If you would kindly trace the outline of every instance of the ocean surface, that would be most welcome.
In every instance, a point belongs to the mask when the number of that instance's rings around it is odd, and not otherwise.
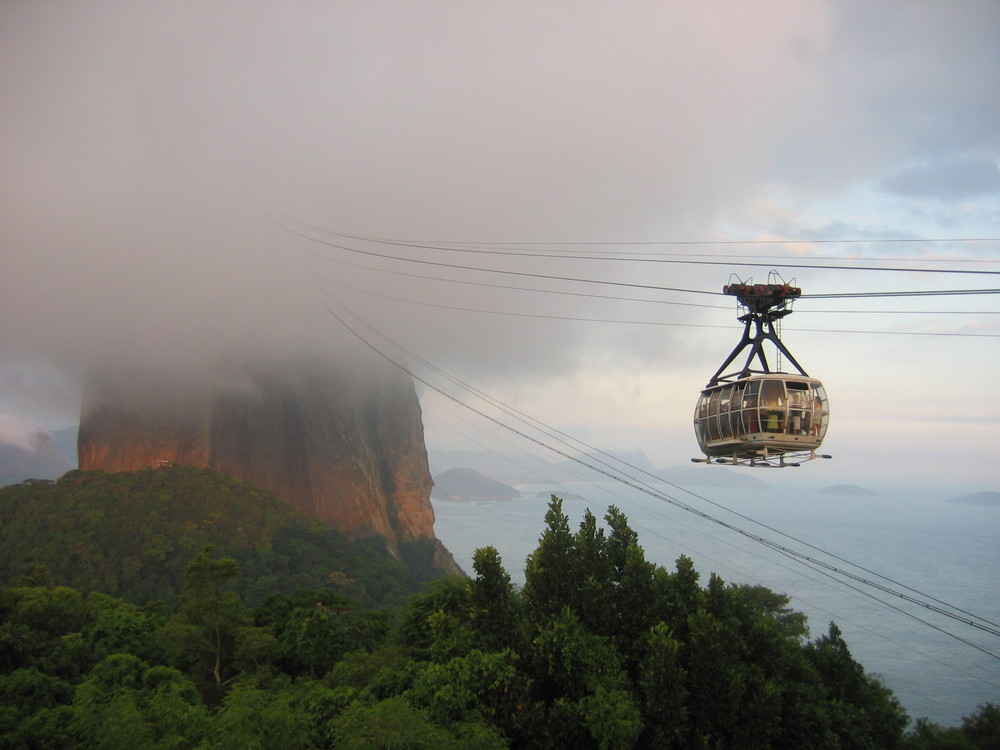
[[[873,495],[834,495],[813,488],[747,489],[650,485],[653,490],[735,528],[729,528],[634,488],[609,482],[517,485],[523,497],[510,501],[462,502],[435,500],[436,534],[470,575],[474,549],[489,545],[498,549],[514,582],[523,583],[524,559],[534,550],[543,528],[549,494],[558,494],[575,527],[587,507],[601,519],[609,504],[624,511],[649,560],[670,568],[679,555],[691,557],[705,584],[712,571],[728,582],[760,584],[791,596],[791,607],[808,615],[811,638],[825,634],[831,620],[839,626],[856,660],[890,687],[913,719],[924,716],[951,727],[986,701],[1000,704],[1000,657],[1000,638],[905,600],[896,593],[923,599],[931,597],[995,623],[1000,623],[1000,508],[948,503],[963,492],[881,489]],[[877,590],[798,557],[791,558],[755,539],[753,535],[887,587],[891,592]]]

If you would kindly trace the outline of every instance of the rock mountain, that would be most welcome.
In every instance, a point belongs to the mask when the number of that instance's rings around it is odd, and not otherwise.
[[[382,536],[389,551],[399,558],[401,543],[432,541],[435,566],[448,573],[460,572],[452,557],[434,536],[434,515],[430,500],[432,483],[423,436],[422,415],[412,380],[391,365],[335,366],[314,364],[294,366],[228,368],[224,375],[183,380],[150,373],[121,372],[92,375],[85,389],[78,443],[80,470],[129,471],[175,463],[213,469],[276,493],[310,517],[325,521],[354,538]]]

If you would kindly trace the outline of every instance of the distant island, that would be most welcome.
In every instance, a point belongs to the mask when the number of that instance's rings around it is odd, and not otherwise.
[[[433,499],[459,501],[483,501],[510,500],[520,497],[521,493],[515,488],[490,478],[470,468],[452,468],[434,477],[434,485],[431,495]]]
[[[984,491],[966,495],[949,500],[948,502],[959,504],[980,506],[985,507],[1000,507],[1000,492],[992,491]]]
[[[819,492],[826,494],[846,495],[859,497],[862,496],[876,496],[878,493],[872,490],[851,484],[839,484],[822,488]]]

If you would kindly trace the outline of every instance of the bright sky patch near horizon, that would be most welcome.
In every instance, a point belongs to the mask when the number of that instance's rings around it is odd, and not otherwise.
[[[0,6],[0,411],[58,428],[77,419],[81,378],[89,365],[119,359],[198,372],[215,359],[327,354],[343,337],[327,308],[342,304],[407,351],[535,418],[605,450],[642,450],[659,466],[685,463],[697,450],[690,422],[697,394],[740,337],[733,300],[688,292],[720,290],[732,274],[764,281],[771,266],[810,295],[998,288],[997,276],[882,272],[883,266],[1000,272],[1000,242],[923,240],[1000,238],[1000,5],[962,0],[883,5],[858,2],[661,3],[259,2],[102,2],[78,4],[14,0]],[[820,482],[930,481],[968,492],[996,488],[1000,428],[998,296],[985,295],[801,300],[783,326],[783,339],[808,372],[824,381],[834,410],[825,449],[836,459],[802,467]],[[497,448],[507,435],[420,385],[430,446]],[[669,244],[736,240],[800,241],[792,244]],[[788,268],[789,264],[859,266],[865,270]],[[718,266],[639,261],[680,259],[724,262]],[[829,240],[908,240],[836,244]]]

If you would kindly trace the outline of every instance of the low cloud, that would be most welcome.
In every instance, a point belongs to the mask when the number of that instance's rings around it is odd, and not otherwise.
[[[900,164],[934,163],[954,196],[995,189],[980,157],[957,157],[940,144],[953,140],[966,153],[990,153],[996,142],[995,64],[997,6],[969,3],[910,6],[884,13],[874,31],[871,3],[648,4],[625,7],[604,2],[479,4],[370,2],[57,3],[40,0],[0,6],[0,94],[6,104],[0,126],[0,340],[6,360],[36,362],[78,381],[89,367],[131,361],[167,371],[194,371],[213,361],[256,360],[366,348],[331,314],[334,310],[370,341],[392,351],[366,323],[420,357],[491,390],[600,370],[646,372],[681,366],[711,373],[728,339],[686,326],[733,323],[731,312],[688,304],[714,301],[660,291],[558,280],[589,278],[634,285],[719,290],[730,269],[593,261],[593,251],[624,257],[666,246],[541,245],[709,238],[768,187],[777,185],[803,202],[867,181],[909,196],[931,177]],[[459,244],[471,249],[502,241],[567,257],[463,256],[444,251],[341,240],[349,249],[329,247],[330,233]],[[8,403],[39,403],[26,381],[7,378]],[[408,257],[409,261],[358,255],[357,249]],[[940,111],[963,111],[955,121],[937,118]],[[650,325],[597,323],[593,320],[643,321]],[[749,225],[750,235],[773,227]]]

